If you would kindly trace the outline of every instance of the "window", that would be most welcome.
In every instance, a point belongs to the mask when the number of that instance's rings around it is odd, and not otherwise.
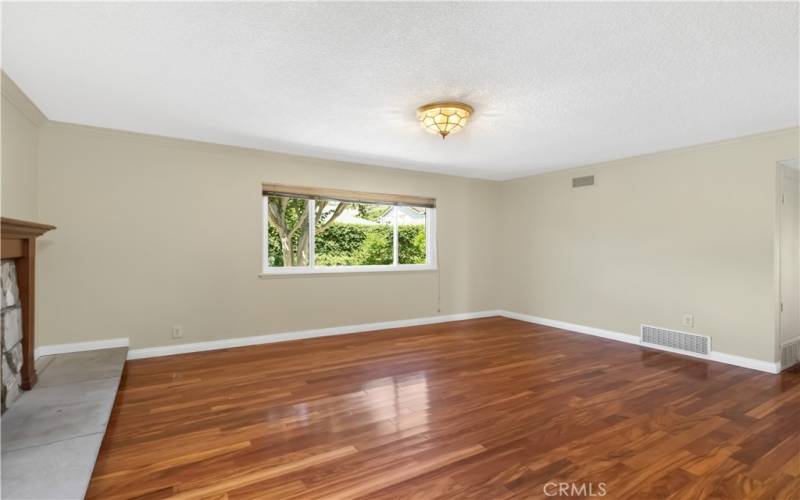
[[[264,185],[264,274],[271,274],[410,270],[435,268],[435,200],[425,198],[271,185]]]

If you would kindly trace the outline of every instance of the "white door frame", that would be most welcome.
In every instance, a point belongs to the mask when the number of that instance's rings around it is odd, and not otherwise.
[[[775,219],[774,268],[775,276],[775,359],[780,362],[782,355],[782,326],[781,322],[782,318],[781,304],[782,300],[781,263],[781,240],[783,177],[782,168],[788,164],[797,164],[798,159],[788,159],[776,162],[775,171],[776,180]]]

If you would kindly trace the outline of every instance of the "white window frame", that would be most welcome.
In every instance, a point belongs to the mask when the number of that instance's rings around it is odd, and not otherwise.
[[[399,264],[398,207],[412,205],[393,205],[393,265],[330,266],[316,266],[315,259],[315,216],[307,217],[309,226],[309,266],[269,267],[269,255],[268,232],[269,227],[268,204],[268,195],[263,195],[262,212],[263,225],[262,230],[262,277],[286,275],[332,274],[353,273],[432,271],[437,270],[436,208],[425,208],[426,218],[425,222],[426,238],[426,264]],[[315,199],[307,199],[308,205],[307,210],[310,215],[315,213]]]

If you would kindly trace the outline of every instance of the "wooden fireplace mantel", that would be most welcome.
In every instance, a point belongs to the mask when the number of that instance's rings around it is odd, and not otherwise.
[[[2,217],[0,221],[0,233],[2,237],[2,245],[0,251],[2,259],[15,259],[18,285],[21,305],[22,333],[22,346],[21,385],[22,389],[27,390],[31,389],[37,380],[34,356],[35,339],[34,332],[35,288],[35,260],[36,238],[48,231],[55,229],[55,226]]]

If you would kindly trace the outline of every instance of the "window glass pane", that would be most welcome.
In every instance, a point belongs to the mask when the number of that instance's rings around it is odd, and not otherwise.
[[[268,267],[284,267],[309,266],[309,247],[308,200],[281,196],[268,196],[268,203]]]
[[[316,200],[315,251],[315,266],[342,266],[393,265],[393,206],[385,205],[348,203],[330,200]]]
[[[422,208],[402,206],[398,206],[398,264],[426,264],[426,209]]]

